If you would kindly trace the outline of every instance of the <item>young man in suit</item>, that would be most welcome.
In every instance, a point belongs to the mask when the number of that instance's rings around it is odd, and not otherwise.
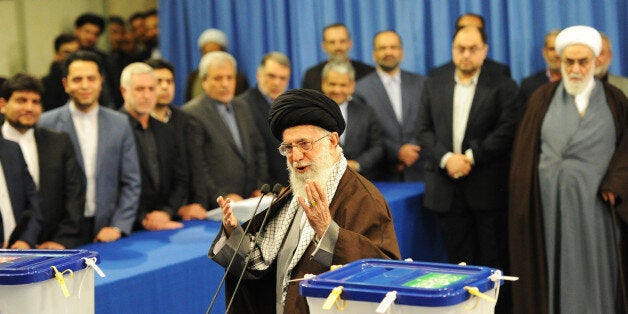
[[[415,137],[415,122],[425,77],[416,74],[401,70],[400,64],[403,60],[403,49],[401,37],[394,31],[387,30],[377,33],[373,40],[373,59],[377,65],[377,70],[357,82],[355,95],[373,109],[383,129],[386,149],[384,176],[380,180],[391,181],[423,181],[423,169],[422,162],[419,157],[421,148],[418,144]]]
[[[5,116],[5,121],[1,128],[1,133],[3,138],[19,143],[31,176],[35,183],[41,199],[41,207],[43,218],[41,232],[37,239],[37,249],[60,249],[73,248],[82,244],[80,231],[85,203],[85,185],[82,172],[76,158],[71,140],[67,134],[36,126],[42,111],[42,97],[43,87],[41,82],[36,78],[26,74],[16,74],[4,83],[0,97],[0,110]]]
[[[100,106],[98,99],[103,87],[101,59],[94,52],[80,50],[68,56],[64,63],[64,75],[63,84],[71,99],[64,106],[42,114],[40,125],[68,133],[72,141],[77,158],[86,178],[86,203],[82,228],[87,241],[111,242],[131,233],[137,210],[141,189],[141,178],[135,142],[127,117],[116,111]]]
[[[508,272],[507,227],[507,188],[510,155],[515,129],[521,110],[516,83],[508,77],[480,69],[488,51],[486,36],[481,28],[470,26],[459,29],[452,43],[453,62],[456,66],[455,72],[444,72],[428,79],[424,88],[418,115],[417,135],[425,161],[425,190],[423,206],[437,213],[450,263],[465,262],[469,264],[491,266]],[[509,306],[507,288],[498,308]]]
[[[268,160],[269,179],[272,184],[279,183],[285,186],[288,184],[288,176],[286,168],[285,158],[278,153],[277,148],[281,143],[273,136],[268,127],[268,114],[273,100],[286,91],[289,82],[291,70],[290,60],[283,53],[277,52],[270,52],[264,56],[257,70],[257,80],[258,84],[241,95],[237,98],[247,104],[253,114],[253,117],[258,130],[264,140],[266,150],[266,156]]]
[[[251,111],[246,104],[234,98],[236,77],[236,60],[229,54],[222,51],[215,51],[207,54],[200,60],[199,69],[204,93],[196,97],[182,108],[191,118],[189,145],[190,151],[195,152],[190,165],[195,171],[192,179],[193,185],[193,202],[201,203],[206,208],[213,208],[217,206],[216,198],[220,195],[228,195],[233,201],[259,195],[259,187],[267,181],[267,160],[264,148],[264,143],[254,123]]]
[[[384,141],[380,125],[372,109],[358,100],[351,97],[355,89],[355,73],[349,62],[330,62],[323,68],[322,77],[322,87],[323,93],[339,105],[341,112],[346,123],[346,130],[339,138],[340,144],[347,159],[347,166],[371,180],[378,180],[382,178],[378,175],[384,155]]]
[[[350,62],[354,69],[356,74],[356,81],[374,71],[373,67],[359,61],[350,59],[349,56],[350,49],[352,48],[352,42],[348,28],[344,24],[336,23],[325,27],[322,34],[323,40],[321,44],[322,49],[328,56],[328,60],[323,61],[308,69],[303,78],[301,87],[305,89],[311,89],[321,91],[322,75],[322,70],[326,63],[331,61]]]

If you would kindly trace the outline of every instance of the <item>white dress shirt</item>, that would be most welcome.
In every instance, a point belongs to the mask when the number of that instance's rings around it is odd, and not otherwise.
[[[76,131],[82,157],[87,182],[86,201],[84,215],[86,217],[94,217],[96,209],[96,186],[98,134],[98,106],[86,113],[77,109],[73,101],[70,106],[70,110],[74,126]]]
[[[16,225],[12,206],[4,173],[3,167],[0,163],[0,214],[2,218],[4,238],[4,241],[7,242]],[[0,248],[2,247],[2,243],[0,243]]]
[[[19,144],[30,174],[38,190],[39,188],[39,175],[38,152],[34,134],[34,129],[30,128],[23,134],[17,130],[7,122],[5,121],[2,126],[2,134],[5,139],[10,140]]]
[[[398,71],[392,76],[378,69],[377,73],[382,81],[396,116],[398,122],[401,124],[403,120],[403,108],[402,103],[401,84],[400,71]]]
[[[454,88],[453,101],[453,111],[452,130],[453,153],[462,153],[462,143],[464,139],[469,115],[477,85],[480,72],[479,70],[470,80],[467,84],[463,84],[457,74],[455,72],[454,77],[456,84]],[[441,158],[440,167],[444,169],[448,160],[451,156],[452,152],[448,152]],[[463,153],[473,161],[473,154],[470,148]]]
[[[348,114],[348,101],[345,101],[345,102],[339,105],[340,110],[342,115],[345,122],[349,120],[347,120]],[[340,145],[343,146],[345,145],[346,133],[347,132],[343,132],[341,136],[339,137]]]

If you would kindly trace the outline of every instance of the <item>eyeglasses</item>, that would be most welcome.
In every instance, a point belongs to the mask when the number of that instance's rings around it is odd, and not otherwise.
[[[297,145],[285,144],[281,144],[278,148],[279,153],[283,156],[287,156],[288,154],[292,154],[294,148],[298,148],[301,153],[303,153],[312,149],[313,148],[313,144],[321,140],[326,137],[331,135],[331,133],[329,133],[313,141],[301,141],[297,143],[295,144]]]
[[[459,46],[454,46],[453,48],[456,53],[460,54],[464,54],[465,51],[467,51],[472,55],[473,55],[481,51],[484,47],[485,46],[473,46],[469,47]]]

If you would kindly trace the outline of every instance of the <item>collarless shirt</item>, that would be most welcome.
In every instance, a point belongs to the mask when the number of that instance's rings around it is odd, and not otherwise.
[[[30,174],[39,191],[39,167],[38,160],[39,162],[37,146],[34,135],[34,129],[30,128],[23,134],[17,130],[7,122],[5,121],[2,126],[2,133],[5,139],[13,141],[19,144]]]
[[[454,79],[456,83],[454,88],[453,105],[452,137],[453,143],[453,153],[462,153],[462,144],[464,137],[470,111],[476,89],[480,70],[466,84],[461,81],[457,74],[454,74]]]
[[[381,79],[389,99],[392,105],[397,121],[401,124],[403,120],[403,110],[401,90],[401,84],[400,71],[398,71],[392,76],[385,72],[377,69],[377,73],[380,78]]]
[[[94,217],[96,209],[96,188],[98,133],[98,113],[99,109],[98,105],[93,109],[86,113],[77,109],[73,101],[72,101],[69,107],[73,123],[75,128],[83,162],[85,175],[87,180],[86,199],[84,217]]]

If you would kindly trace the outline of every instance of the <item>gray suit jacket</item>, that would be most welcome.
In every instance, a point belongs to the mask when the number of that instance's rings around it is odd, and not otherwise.
[[[141,190],[141,180],[139,164],[134,137],[126,116],[120,113],[101,106],[98,113],[98,136],[96,180],[96,209],[94,227],[94,234],[104,227],[110,226],[119,228],[125,234],[130,234],[136,214]],[[71,115],[68,103],[59,108],[43,113],[40,120],[39,125],[68,133],[73,143],[77,158],[82,170],[85,174],[84,162]]]
[[[608,83],[618,88],[628,97],[628,78],[616,75],[610,74],[608,76]]]
[[[186,104],[183,109],[190,117],[189,147],[191,154],[190,164],[192,171],[192,201],[203,204],[207,208],[217,207],[216,197],[235,192],[245,198],[267,181],[267,161],[265,152],[264,143],[254,123],[252,115],[246,104],[236,99],[230,103],[233,107],[244,150],[244,154],[240,152],[227,126],[215,106],[216,101],[203,94],[196,97]]]
[[[423,169],[421,157],[412,167],[407,168],[401,173],[396,172],[396,166],[398,162],[397,155],[401,146],[408,143],[417,144],[415,136],[415,127],[419,103],[426,78],[423,76],[404,71],[401,71],[401,83],[403,116],[403,120],[401,124],[397,121],[392,105],[381,80],[376,71],[371,73],[358,81],[356,85],[356,96],[373,109],[383,129],[384,136],[384,140],[386,147],[386,169],[387,175],[384,179],[388,181],[419,181],[423,180]]]
[[[356,160],[360,165],[360,173],[367,178],[372,181],[384,179],[381,167],[385,151],[384,138],[380,124],[371,108],[357,100],[351,100],[347,105],[347,115],[346,128],[344,134],[344,142],[342,146],[345,157],[349,160]]]

